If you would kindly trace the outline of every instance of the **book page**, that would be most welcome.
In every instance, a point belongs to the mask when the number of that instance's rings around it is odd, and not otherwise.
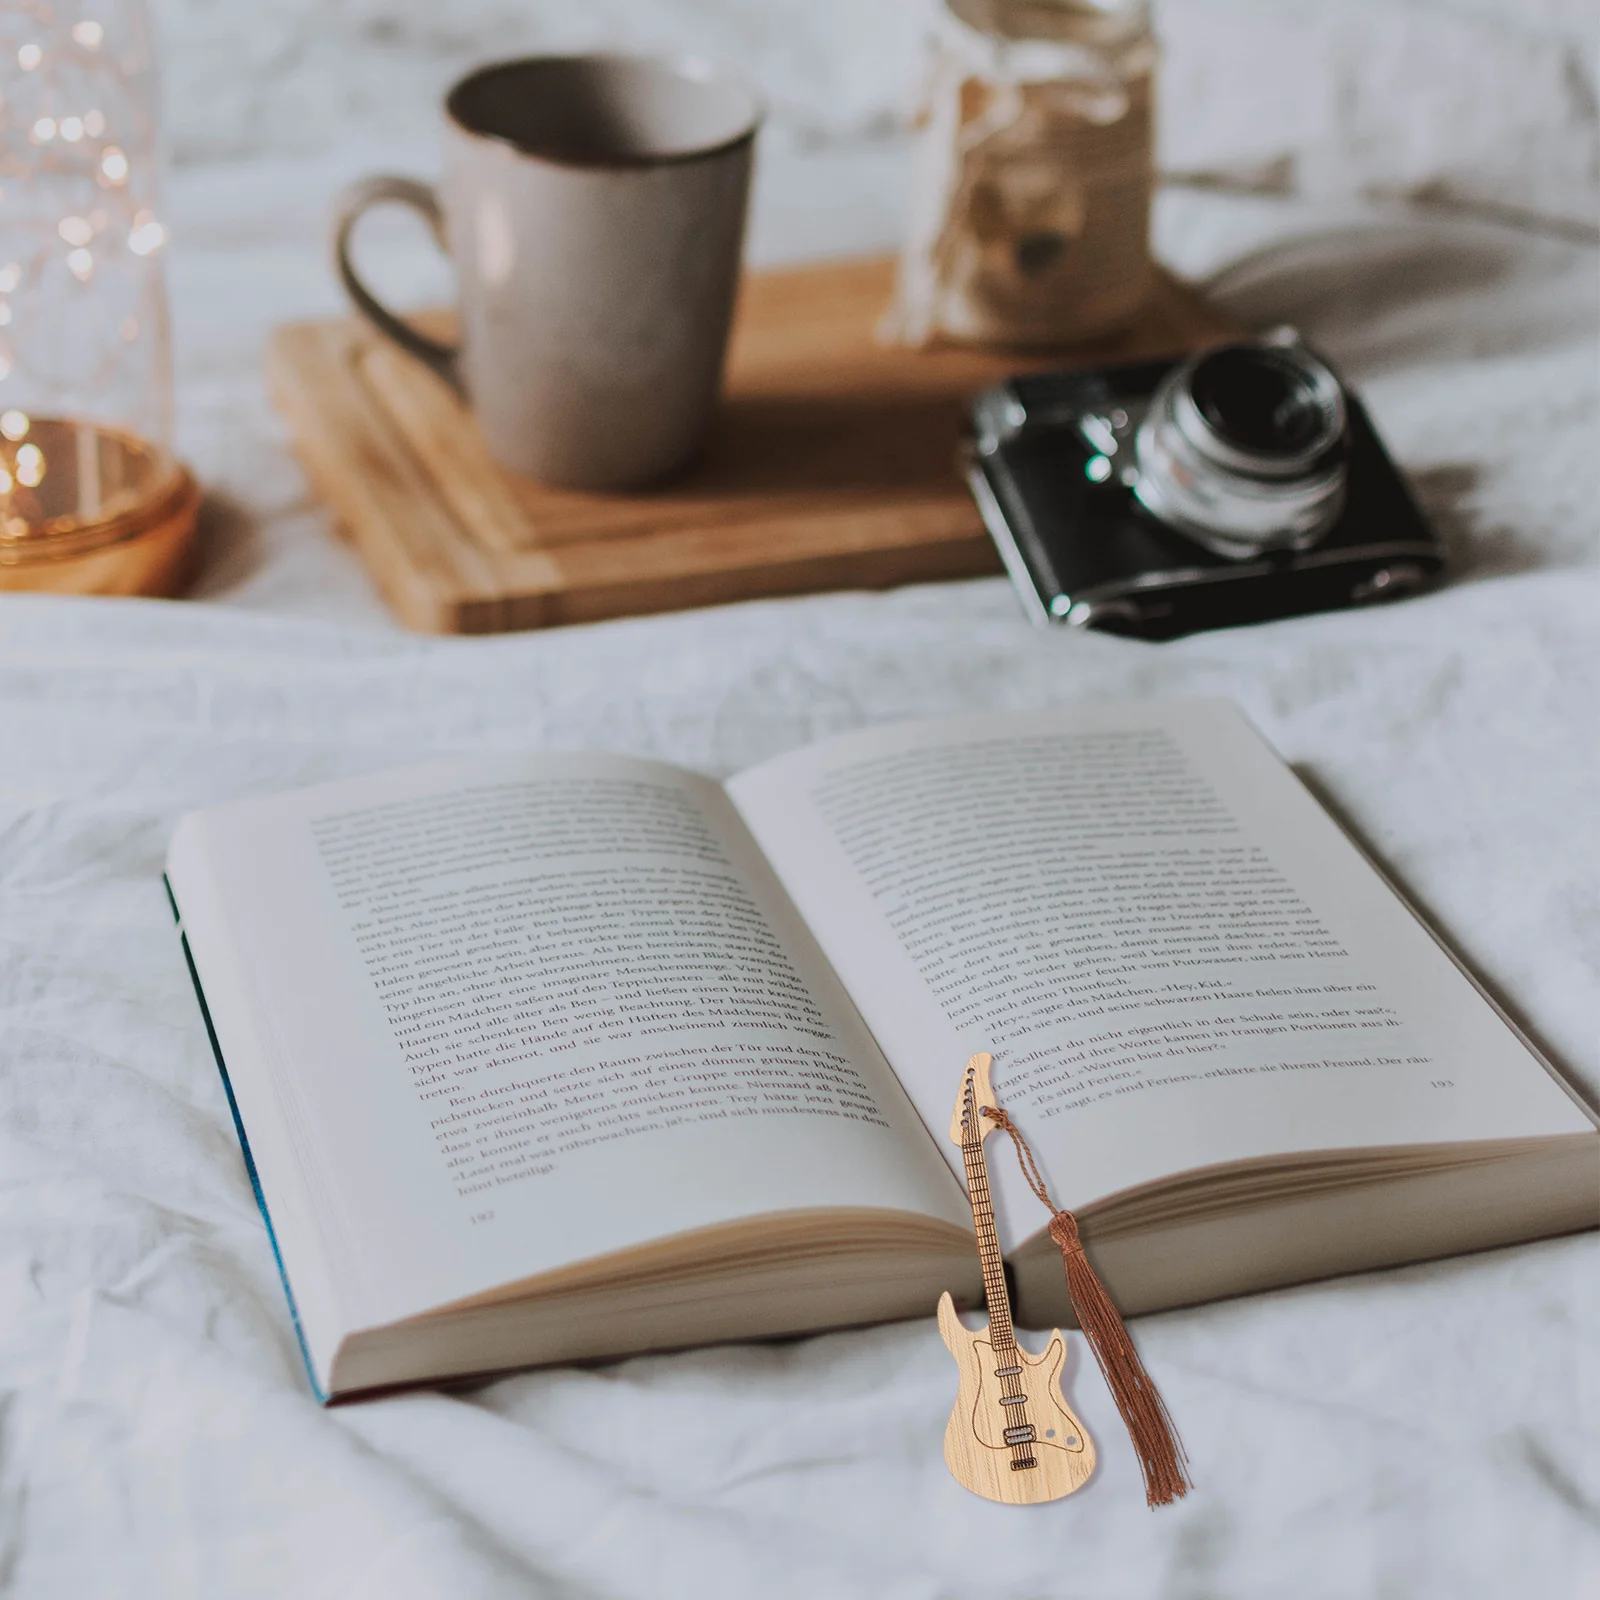
[[[207,993],[250,995],[212,1010],[247,1129],[289,1124],[346,1316],[361,1325],[384,1322],[558,1266],[716,1222],[805,1207],[889,1207],[964,1222],[965,1205],[873,1041],[723,793],[713,782],[660,764],[606,755],[498,759],[357,780],[186,818],[174,843],[170,876]],[[284,1103],[251,1115],[266,1094]]]
[[[993,1051],[995,1091],[1034,1144],[1059,1203],[1076,1207],[1135,1185],[1211,1164],[1315,1150],[1510,1138],[1590,1130],[1588,1120],[1232,706],[1222,701],[1088,707],[910,725],[850,735],[776,759],[737,777],[727,786],[955,1170],[960,1156],[943,1138],[963,1062],[973,1050]],[[1009,1148],[991,1145],[1008,1248],[1038,1230],[1046,1215],[1019,1182]]]

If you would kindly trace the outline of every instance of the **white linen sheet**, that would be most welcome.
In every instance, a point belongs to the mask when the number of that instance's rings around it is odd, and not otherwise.
[[[797,600],[488,641],[419,641],[390,629],[289,464],[253,373],[260,329],[313,300],[314,255],[266,248],[274,219],[309,203],[287,168],[273,178],[195,176],[176,208],[213,221],[215,244],[175,258],[187,449],[222,495],[210,514],[203,604],[0,600],[0,1591],[33,1597],[567,1597],[874,1596],[874,1600],[1534,1596],[1578,1600],[1600,1571],[1600,1249],[1589,1235],[1140,1319],[1135,1334],[1184,1431],[1198,1489],[1177,1507],[1148,1513],[1117,1414],[1075,1334],[1068,1392],[1102,1450],[1099,1476],[1070,1502],[1021,1513],[977,1501],[948,1478],[939,1448],[956,1376],[931,1320],[775,1344],[665,1355],[327,1411],[313,1404],[159,882],[167,835],[182,809],[450,752],[588,747],[665,757],[721,774],[811,738],[883,719],[1115,695],[1230,694],[1353,827],[1590,1097],[1600,1100],[1600,650],[1595,250],[1581,240],[1319,203],[1176,194],[1163,203],[1163,249],[1252,321],[1297,320],[1357,381],[1457,557],[1445,589],[1386,609],[1309,618],[1161,644],[1030,629],[1001,580]]]
[[[1177,1508],[1149,1514],[1117,1415],[1075,1335],[1070,1394],[1103,1451],[1100,1476],[1068,1504],[1028,1514],[982,1504],[953,1484],[939,1453],[955,1375],[931,1320],[780,1345],[712,1350],[518,1376],[465,1395],[430,1394],[325,1412],[312,1402],[157,877],[179,809],[445,751],[585,746],[629,749],[725,770],[800,740],[883,717],[1110,694],[1231,693],[1354,823],[1509,1002],[1590,1089],[1600,1088],[1593,984],[1600,847],[1593,824],[1600,576],[1592,568],[1512,574],[1385,610],[1298,621],[1160,646],[1029,632],[999,583],[742,608],[537,637],[446,645],[195,608],[15,600],[0,607],[0,1388],[6,1395],[0,1478],[0,1574],[26,1596],[869,1596],[1578,1596],[1595,1560],[1597,1260],[1592,1235],[1141,1319],[1136,1333],[1190,1445],[1198,1491]]]

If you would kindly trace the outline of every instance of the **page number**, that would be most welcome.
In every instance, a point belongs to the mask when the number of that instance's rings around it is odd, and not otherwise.
[[[471,1224],[476,1225],[493,1220],[496,1214],[494,1210],[487,1210],[473,1214],[470,1219]]]
[[[1454,1080],[1446,1079],[1431,1080],[1430,1086],[1436,1089],[1448,1089],[1454,1087]]]

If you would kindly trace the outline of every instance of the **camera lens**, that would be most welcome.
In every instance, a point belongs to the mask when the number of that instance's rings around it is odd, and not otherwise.
[[[1137,434],[1135,497],[1160,521],[1217,554],[1244,560],[1272,549],[1304,549],[1331,529],[1344,504],[1347,407],[1341,386],[1331,370],[1286,329],[1262,338],[1217,349],[1178,365],[1158,385]]]
[[[1247,452],[1277,455],[1298,455],[1315,446],[1327,427],[1327,408],[1303,363],[1286,360],[1279,350],[1236,345],[1216,352],[1200,360],[1190,379],[1190,392],[1196,408],[1221,438]]]

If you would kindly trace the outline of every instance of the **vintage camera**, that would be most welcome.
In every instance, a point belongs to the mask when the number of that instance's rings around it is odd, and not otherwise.
[[[1210,350],[1185,360],[1020,376],[978,396],[972,405],[967,476],[977,503],[1027,609],[1037,619],[1158,638],[1400,596],[1424,587],[1443,565],[1443,552],[1356,398],[1290,328]]]

